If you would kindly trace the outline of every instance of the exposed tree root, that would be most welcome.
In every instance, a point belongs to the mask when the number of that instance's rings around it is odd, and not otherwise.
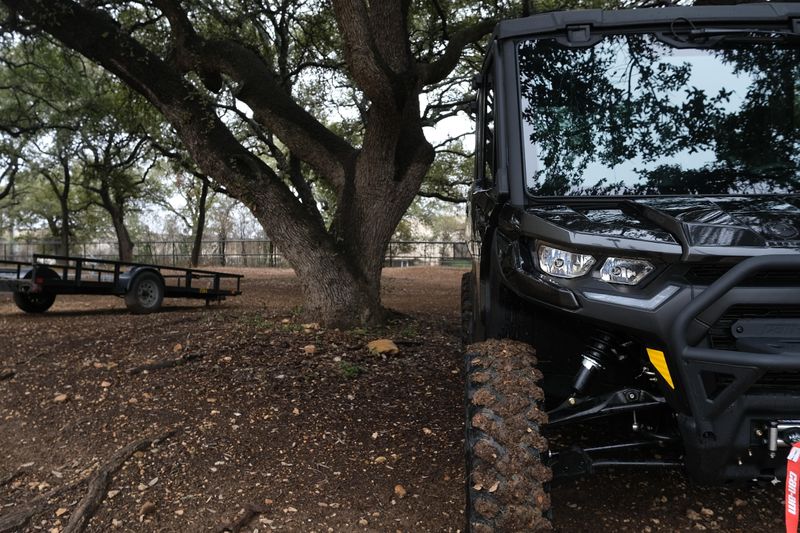
[[[15,370],[11,368],[2,368],[4,369],[0,369],[0,381],[4,381],[4,380],[13,378],[15,375]]]
[[[21,467],[14,471],[0,478],[0,487],[4,486],[11,482],[22,474],[25,470],[25,468]]]
[[[135,375],[143,372],[171,368],[181,366],[195,360],[203,358],[206,354],[204,353],[197,353],[193,354],[187,354],[178,358],[155,362],[142,365],[129,369],[128,374]]]
[[[135,441],[116,452],[109,461],[102,465],[91,475],[84,476],[35,498],[26,505],[0,517],[0,533],[6,533],[22,529],[33,516],[45,512],[50,506],[50,500],[82,484],[88,480],[89,484],[88,491],[73,512],[68,523],[64,529],[63,533],[74,533],[83,531],[99,505],[105,496],[111,476],[122,466],[133,453],[144,450],[153,444],[162,441],[178,432],[174,429],[160,435]]]
[[[162,441],[175,434],[178,430],[174,429],[153,437],[145,438],[131,443],[115,453],[109,461],[99,467],[91,476],[87,492],[73,511],[67,524],[62,533],[77,533],[83,531],[96,510],[105,497],[111,477],[135,452],[145,450],[154,444]]]
[[[270,510],[266,505],[252,504],[246,504],[239,514],[235,521],[231,522],[226,522],[220,525],[215,529],[215,533],[223,533],[228,532],[233,533],[237,533],[251,522],[257,515],[266,513]]]
[[[7,514],[0,516],[0,533],[8,533],[14,531],[18,531],[23,528],[34,515],[45,512],[50,505],[49,501],[53,498],[84,483],[89,476],[85,476],[50,491],[31,500],[28,504],[21,508],[13,510]]]

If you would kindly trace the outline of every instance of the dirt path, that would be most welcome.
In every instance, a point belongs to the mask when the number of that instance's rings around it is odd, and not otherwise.
[[[411,268],[386,270],[384,302],[405,315],[381,330],[328,331],[300,323],[293,315],[300,303],[296,279],[287,271],[245,271],[244,296],[210,307],[169,300],[163,313],[139,317],[127,313],[122,301],[113,298],[65,297],[43,316],[22,315],[6,297],[0,297],[0,523],[35,498],[71,486],[49,499],[23,530],[58,530],[70,521],[87,489],[86,476],[131,442],[176,428],[179,432],[153,447],[134,453],[114,474],[87,531],[209,531],[236,520],[246,505],[259,512],[242,531],[456,531],[463,528],[462,403],[461,357],[457,335],[459,270]],[[782,487],[699,488],[688,485],[679,472],[613,472],[559,484],[553,490],[557,526],[563,531],[672,531],[692,528],[749,531],[780,530]],[[366,343],[380,337],[393,338],[401,346],[399,355],[380,357],[369,353]],[[183,365],[131,374],[133,368],[182,358]],[[2,369],[12,369],[14,376],[3,380]]]

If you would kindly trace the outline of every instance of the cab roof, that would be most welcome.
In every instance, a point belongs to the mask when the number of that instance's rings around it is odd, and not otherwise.
[[[761,3],[757,4],[724,5],[718,6],[692,6],[606,10],[578,10],[543,13],[524,18],[502,21],[495,28],[493,38],[501,40],[543,34],[562,33],[572,27],[582,27],[607,32],[663,26],[668,26],[676,21],[701,25],[715,24],[732,25],[774,26],[800,33],[800,3]]]

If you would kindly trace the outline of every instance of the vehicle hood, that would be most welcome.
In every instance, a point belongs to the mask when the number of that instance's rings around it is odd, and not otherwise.
[[[601,236],[623,238],[673,244],[683,244],[693,247],[721,246],[794,248],[800,246],[800,196],[725,196],[721,197],[673,197],[600,200],[591,204],[564,199],[564,204],[535,206],[526,210],[529,214],[539,217],[568,231]]]

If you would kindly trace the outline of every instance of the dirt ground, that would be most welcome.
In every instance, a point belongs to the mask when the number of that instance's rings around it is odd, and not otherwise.
[[[458,287],[461,271],[453,269],[412,268],[386,270],[384,303],[403,314],[384,329],[331,332],[298,320],[299,288],[290,271],[245,270],[244,295],[210,307],[179,300],[166,300],[163,312],[142,316],[129,315],[122,301],[113,297],[63,297],[43,316],[24,315],[6,296],[0,296],[0,523],[23,515],[27,505],[37,508],[33,516],[8,530],[61,531],[86,503],[97,504],[86,531],[219,531],[227,525],[241,526],[243,513],[251,517],[241,531],[454,531],[463,530],[463,387],[458,329]],[[552,491],[556,529],[563,531],[782,531],[782,486],[758,485],[705,489],[688,483],[680,471],[612,471],[556,484]],[[382,357],[371,354],[365,345],[377,338],[395,339],[401,353]],[[99,466],[114,466],[114,458],[121,467],[109,475],[107,488],[94,473]],[[178,366],[136,372],[138,366],[177,360]],[[177,430],[152,446],[146,441],[172,430]]]

